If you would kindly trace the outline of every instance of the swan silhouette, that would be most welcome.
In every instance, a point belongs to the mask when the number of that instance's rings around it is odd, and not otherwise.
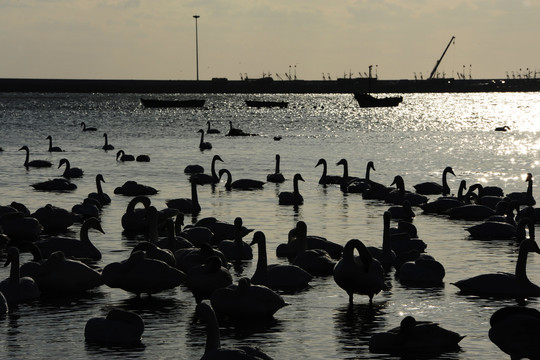
[[[63,165],[65,165],[65,169],[62,175],[64,178],[68,179],[75,178],[79,178],[83,176],[84,172],[82,169],[75,167],[71,167],[70,164],[69,160],[65,158],[60,159],[60,160],[58,168],[59,168]]]
[[[427,195],[432,195],[441,194],[444,196],[450,194],[450,189],[448,185],[447,178],[447,174],[451,174],[455,176],[452,167],[448,166],[443,170],[442,177],[442,185],[438,183],[434,182],[425,182],[417,184],[413,186],[418,194]]]
[[[207,121],[206,124],[207,124],[207,128],[206,133],[209,134],[218,134],[221,132],[218,129],[212,128],[211,127],[210,121]]]
[[[95,180],[96,184],[97,192],[93,192],[88,194],[88,197],[91,198],[98,200],[102,205],[106,205],[111,203],[111,198],[105,193],[103,191],[101,184],[101,182],[105,183],[105,181],[102,174],[97,174]]]
[[[321,157],[321,160],[320,158],[315,166],[316,168],[320,165],[324,166],[323,167],[323,170],[321,176],[319,180],[319,184],[323,185],[332,184],[340,184],[342,180],[342,177],[337,175],[327,175],[327,163],[325,159]]]
[[[140,184],[135,181],[130,180],[125,182],[121,187],[115,187],[114,194],[118,194],[126,196],[154,195],[158,193],[158,190],[148,185]]]
[[[136,157],[136,161],[139,162],[150,162],[150,156],[145,154],[141,154]]]
[[[395,185],[396,189],[390,192],[385,199],[385,202],[389,203],[398,204],[402,204],[406,200],[410,201],[411,206],[418,206],[422,204],[427,203],[428,199],[426,196],[408,191],[406,192],[403,177],[396,175],[391,185]]]
[[[77,185],[64,178],[54,178],[56,179],[51,179],[41,182],[35,183],[31,185],[35,190],[46,191],[72,191],[77,189]]]
[[[43,227],[36,218],[30,216],[20,212],[16,211],[0,216],[0,226],[5,234],[13,241],[34,241],[38,240],[43,229]]]
[[[37,299],[40,297],[41,293],[37,285],[33,279],[29,277],[20,277],[20,257],[19,250],[15,247],[9,247],[7,250],[7,260],[5,266],[10,265],[11,264],[9,277],[0,282],[0,291],[4,296],[8,304],[16,304]]]
[[[116,159],[117,161],[119,160],[123,162],[128,161],[134,161],[135,159],[135,157],[133,155],[124,153],[124,150],[119,150],[116,155]]]
[[[399,327],[394,328],[386,332],[376,333],[371,336],[369,343],[369,352],[376,353],[398,355],[404,355],[419,354],[426,355],[430,354],[434,355],[449,352],[460,351],[459,343],[464,337],[453,331],[443,328],[436,323],[428,321],[417,321],[413,316],[406,316],[401,322]]]
[[[205,133],[203,129],[199,129],[198,132],[199,133],[201,134],[199,146],[200,150],[207,150],[212,149],[212,144],[209,142],[205,142],[204,139],[204,133]]]
[[[347,184],[347,192],[354,193],[363,193],[371,188],[375,186],[384,186],[375,182],[370,179],[370,171],[375,169],[373,161],[369,161],[366,166],[365,177],[364,179],[360,178],[356,178],[351,181]]]
[[[220,258],[216,256],[209,256],[204,264],[198,265],[191,268],[186,272],[186,286],[190,289],[194,296],[197,303],[199,303],[204,299],[210,299],[210,297],[214,291],[232,284],[232,276],[228,269],[223,266]]]
[[[233,127],[232,121],[229,121],[229,130],[226,134],[225,136],[248,136],[252,134],[247,133],[240,129],[236,128]]]
[[[85,123],[86,122],[81,122],[80,125],[82,127],[82,131],[97,131],[97,128],[93,127],[87,127]]]
[[[280,155],[276,153],[275,158],[275,169],[274,173],[270,174],[267,175],[267,182],[280,183],[284,182],[285,180],[284,176],[280,172]]]
[[[66,209],[48,204],[36,210],[31,216],[37,219],[43,227],[45,231],[54,232],[64,231],[72,225],[74,224],[75,219],[72,213]]]
[[[50,135],[45,139],[49,140],[49,146],[48,151],[51,152],[63,152],[63,151],[60,147],[56,146],[52,146],[52,137]]]
[[[25,150],[26,154],[24,165],[27,169],[30,167],[40,168],[47,167],[51,167],[52,165],[53,164],[49,161],[45,160],[35,160],[29,161],[29,150],[28,146],[24,145],[18,150]]]
[[[242,240],[242,229],[243,223],[242,218],[238,217],[234,219],[235,231],[234,240],[223,240],[218,244],[218,248],[225,256],[229,260],[251,260],[253,257],[252,249],[247,243]]]
[[[151,242],[147,241],[142,241],[137,244],[131,251],[132,254],[137,251],[143,251],[146,253],[146,257],[152,259],[159,260],[167,264],[172,267],[176,267],[176,260],[174,255],[172,251],[167,249],[163,249]]]
[[[144,329],[144,321],[140,316],[132,312],[119,309],[114,309],[109,311],[106,317],[96,317],[89,319],[86,323],[84,331],[85,340],[90,343],[109,345],[134,345],[140,343]]]
[[[228,190],[234,189],[239,190],[249,190],[262,189],[265,182],[257,180],[251,179],[239,179],[232,182],[232,176],[229,170],[225,169],[219,169],[219,176],[220,180],[224,173],[228,176],[224,187]]]
[[[372,298],[384,288],[384,271],[382,265],[369,252],[365,245],[359,239],[352,239],[347,242],[343,251],[343,257],[336,265],[333,272],[334,280],[339,287],[346,291],[349,297],[349,304],[353,305],[353,298],[354,294],[368,295],[370,304],[372,304]],[[354,255],[355,249],[358,252],[358,256]]]
[[[532,206],[536,204],[536,202],[533,196],[533,177],[531,173],[528,173],[525,180],[528,184],[526,192],[514,192],[506,195],[504,199],[512,201],[517,201],[519,205],[523,205]]]
[[[391,266],[395,265],[396,255],[393,249],[392,251],[390,234],[390,230],[391,214],[387,211],[383,213],[383,227],[382,248],[370,246],[366,247],[371,255],[380,262],[384,269],[389,270]]]
[[[400,282],[407,285],[423,287],[434,287],[443,285],[443,279],[445,275],[445,270],[442,264],[433,258],[431,255],[416,253],[418,256],[416,259],[404,262],[396,272],[396,277],[398,277]]]
[[[465,205],[464,200],[464,195],[463,193],[466,188],[466,180],[461,180],[460,185],[458,189],[458,195],[454,197],[440,197],[437,199],[420,205],[424,213],[429,214],[442,214],[452,208]]]
[[[258,245],[258,256],[256,269],[250,280],[253,284],[266,286],[274,290],[279,290],[294,291],[307,287],[312,279],[312,276],[306,271],[295,265],[290,265],[274,264],[268,265],[267,259],[266,238],[263,232],[257,230],[250,245]]]
[[[169,208],[173,208],[184,214],[197,214],[201,211],[201,207],[198,200],[197,188],[197,184],[195,182],[191,182],[191,198],[180,198],[168,200],[167,199],[166,204]]]
[[[208,228],[213,234],[213,242],[218,243],[225,239],[233,240],[235,239],[236,229],[237,228],[235,224],[220,220],[219,220],[214,217],[207,217],[199,220],[195,223],[194,227],[201,227]],[[242,231],[241,236],[244,237],[248,234],[254,230],[244,227],[246,226],[242,226]],[[189,229],[184,229],[185,231],[189,231]]]
[[[509,131],[510,129],[510,127],[506,125],[505,126],[497,127],[496,126],[495,131]]]
[[[342,179],[340,185],[340,189],[343,193],[348,191],[348,187],[351,182],[358,180],[360,180],[361,179],[357,177],[353,177],[349,176],[348,162],[346,159],[342,158],[336,164],[337,166],[342,165],[343,167],[343,172]]]
[[[191,175],[190,178],[190,182],[195,183],[200,185],[209,184],[216,184],[220,181],[218,175],[216,171],[216,162],[219,161],[223,162],[222,158],[218,155],[214,155],[212,159],[211,166],[211,174],[205,174],[202,165],[199,170],[195,171],[190,171]],[[194,165],[190,165],[193,167]]]
[[[105,140],[105,142],[103,146],[102,145],[102,149],[107,151],[108,150],[114,150],[114,146],[108,143],[108,137],[107,133],[104,133],[103,136]]]
[[[206,333],[207,335],[204,355],[202,356],[201,360],[216,360],[231,359],[260,360],[272,360],[272,358],[264,353],[260,349],[248,346],[242,346],[234,348],[221,348],[219,325],[216,316],[212,307],[204,302],[202,302],[196,305],[195,316],[196,320],[200,320],[206,322]]]
[[[281,205],[302,205],[304,200],[302,196],[299,191],[298,182],[304,180],[300,173],[296,173],[293,178],[293,192],[280,192],[278,196],[280,206]]]
[[[292,261],[293,265],[296,265],[305,270],[312,275],[317,276],[323,276],[332,275],[336,263],[326,251],[321,249],[308,249],[307,226],[305,222],[299,221],[296,226],[295,233],[296,239],[295,243],[297,248],[296,255]]]

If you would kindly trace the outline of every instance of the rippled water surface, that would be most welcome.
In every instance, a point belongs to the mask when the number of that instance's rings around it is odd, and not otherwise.
[[[358,194],[343,194],[337,186],[323,187],[317,183],[322,170],[315,166],[320,157],[328,160],[330,174],[341,174],[342,168],[335,165],[342,157],[348,160],[350,174],[363,177],[367,161],[373,160],[376,168],[370,177],[389,186],[395,175],[402,175],[407,189],[422,181],[439,181],[444,167],[452,166],[457,176],[448,178],[454,194],[460,181],[501,186],[508,192],[526,190],[525,173],[540,176],[537,170],[540,141],[540,93],[479,94],[405,94],[403,103],[396,108],[360,109],[351,95],[237,95],[233,94],[181,95],[177,98],[205,97],[205,109],[144,109],[139,105],[139,94],[0,94],[0,193],[0,206],[22,201],[32,212],[48,203],[69,209],[95,190],[95,175],[101,173],[105,179],[104,189],[113,200],[102,212],[103,234],[91,230],[90,238],[104,255],[98,266],[125,259],[138,240],[124,237],[120,220],[131,198],[113,194],[113,189],[130,179],[157,188],[159,193],[151,197],[153,206],[164,208],[166,199],[190,196],[189,182],[183,170],[189,164],[202,164],[209,173],[212,155],[219,154],[225,162],[217,165],[230,170],[234,179],[249,178],[264,180],[274,169],[274,155],[281,155],[281,171],[288,180],[282,184],[266,183],[262,191],[225,191],[222,182],[213,190],[208,185],[197,188],[202,209],[198,219],[212,216],[231,223],[239,215],[247,227],[265,232],[270,262],[285,262],[275,256],[276,245],[286,241],[288,232],[300,219],[308,224],[308,232],[342,244],[355,237],[367,245],[380,246],[382,239],[382,214],[390,205],[362,199]],[[407,288],[394,279],[393,271],[387,275],[387,289],[376,295],[371,307],[366,296],[355,296],[355,304],[349,308],[347,295],[328,277],[317,277],[306,291],[282,295],[290,305],[278,311],[271,322],[241,326],[221,324],[222,345],[256,344],[276,359],[342,359],[389,358],[368,353],[370,335],[396,326],[408,314],[419,320],[432,320],[465,336],[460,351],[439,356],[448,359],[491,359],[505,356],[487,337],[491,313],[515,301],[462,296],[451,283],[476,274],[501,271],[514,272],[518,246],[512,240],[484,241],[469,239],[466,228],[474,223],[421,214],[421,209],[415,208],[419,236],[428,244],[427,252],[440,261],[447,270],[443,288]],[[0,323],[0,353],[10,358],[123,358],[198,359],[204,354],[205,324],[192,324],[196,300],[184,286],[140,300],[123,291],[103,286],[88,295],[72,298],[46,298],[16,307]],[[102,315],[115,306],[140,313],[146,324],[142,345],[132,350],[89,345],[84,342],[84,325],[89,318]],[[73,180],[79,188],[71,193],[35,192],[29,185],[62,175],[56,164],[63,156],[85,171],[84,178]],[[298,209],[278,205],[277,193],[292,190],[292,176],[300,172],[306,181],[299,186],[305,201]],[[133,155],[150,154],[151,163],[122,163],[115,160],[116,151],[103,152],[104,132],[115,147]],[[287,109],[254,109],[245,107],[244,100],[248,98],[290,101]],[[29,145],[31,159],[48,159],[55,164],[52,168],[25,170],[22,145]],[[214,149],[200,152],[198,130],[209,122],[223,133],[204,136]],[[534,254],[529,257],[528,272],[531,281],[540,284],[540,258]],[[235,280],[254,273],[257,256],[233,272]],[[230,124],[259,136],[236,138],[223,136]],[[56,145],[66,150],[63,154],[47,152],[49,134]],[[79,125],[81,121],[100,130],[83,133]],[[495,132],[495,127],[509,125],[511,132]],[[9,276],[9,267],[0,269],[0,280]],[[539,308],[538,299],[529,299],[527,306]],[[68,234],[76,237],[80,226],[73,225]],[[31,256],[22,254],[23,263]]]

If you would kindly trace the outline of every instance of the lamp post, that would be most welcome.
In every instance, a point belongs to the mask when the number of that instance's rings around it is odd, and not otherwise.
[[[199,81],[199,70],[198,51],[198,25],[197,21],[200,16],[198,15],[194,15],[193,18],[195,18],[196,37],[196,73],[197,81]]]

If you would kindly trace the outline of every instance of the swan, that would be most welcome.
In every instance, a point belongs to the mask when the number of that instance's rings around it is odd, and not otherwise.
[[[206,323],[206,332],[207,336],[206,341],[205,352],[201,359],[202,360],[244,359],[249,360],[272,360],[272,358],[264,353],[260,349],[248,346],[242,346],[234,348],[221,348],[219,326],[216,316],[212,307],[204,302],[202,302],[196,305],[195,318]]]
[[[208,228],[213,234],[213,242],[218,243],[225,239],[234,240],[236,232],[236,226],[235,224],[216,219],[215,217],[207,217],[197,221],[194,226]],[[254,230],[250,229],[242,225],[242,231],[241,236],[244,237],[248,234]],[[189,231],[189,229],[184,229],[184,231]]]
[[[461,180],[460,185],[458,189],[458,195],[455,197],[439,197],[438,199],[419,205],[425,214],[442,214],[452,208],[460,206],[465,205],[464,200],[464,195],[463,193],[466,188],[466,180]]]
[[[528,278],[526,272],[526,268],[527,256],[529,252],[535,252],[540,254],[540,249],[533,238],[527,238],[521,242],[517,261],[514,274],[506,273],[491,273],[479,275],[452,283],[454,285],[459,288],[461,294],[482,296],[487,297],[515,298],[523,298],[540,296],[540,287],[532,283]]]
[[[251,276],[251,281],[253,284],[266,286],[274,290],[282,290],[293,291],[302,289],[308,286],[313,277],[306,271],[295,265],[290,265],[274,264],[268,265],[267,261],[266,238],[263,232],[258,231],[254,234],[251,246],[257,244],[258,248],[258,258],[255,273]]]
[[[218,134],[221,132],[218,129],[212,128],[211,127],[210,121],[207,121],[206,124],[207,124],[207,128],[206,133],[209,134]]]
[[[108,137],[107,133],[104,133],[103,136],[105,138],[105,142],[103,146],[102,145],[102,149],[107,151],[108,150],[114,150],[114,146],[108,143]]]
[[[511,356],[511,359],[536,359],[540,357],[540,345],[538,341],[540,334],[540,312],[533,308],[518,306],[506,306],[495,311],[490,318],[490,328],[488,334],[490,340],[501,350],[505,353]]]
[[[167,200],[166,204],[169,208],[173,208],[184,214],[191,214],[196,215],[201,211],[201,207],[198,200],[197,188],[197,184],[195,182],[191,182],[191,198],[180,198]]]
[[[228,269],[223,266],[220,258],[216,256],[210,256],[205,263],[191,268],[186,273],[186,285],[193,294],[197,303],[199,303],[204,299],[210,299],[210,297],[215,290],[226,287],[232,283],[232,276]]]
[[[105,234],[98,219],[94,218],[89,218],[81,226],[79,239],[60,237],[50,237],[45,239],[41,239],[35,243],[40,250],[44,258],[48,258],[54,251],[63,251],[66,257],[78,259],[88,259],[97,261],[101,259],[102,256],[100,251],[95,247],[89,238],[88,232],[91,228]]]
[[[41,293],[35,281],[29,277],[20,277],[20,255],[19,250],[15,247],[9,247],[7,250],[7,260],[5,266],[11,264],[9,277],[0,282],[0,291],[4,296],[8,304],[16,304],[37,299],[40,297]]]
[[[373,296],[379,293],[384,287],[384,270],[380,262],[371,255],[365,245],[359,239],[352,239],[347,242],[344,248],[343,257],[336,265],[333,272],[334,280],[339,287],[346,291],[349,297],[349,304],[353,305],[353,298],[354,294],[368,295],[370,306],[372,303]],[[354,256],[354,250],[358,251],[358,256]]]
[[[219,169],[219,180],[225,173],[227,175],[227,179],[224,187],[228,190],[234,189],[239,190],[249,190],[262,189],[265,182],[257,180],[251,179],[239,179],[232,182],[232,176],[229,170],[225,169]]]
[[[204,131],[203,129],[199,129],[198,132],[199,133],[201,134],[199,146],[200,150],[207,150],[212,149],[212,144],[209,142],[205,142],[204,139]]]
[[[94,217],[99,219],[100,215],[101,203],[95,199],[85,198],[82,203],[74,205],[71,210],[71,211],[75,218],[75,221],[82,222],[90,217]]]
[[[43,229],[43,227],[37,219],[19,212],[12,212],[0,216],[0,226],[4,234],[8,236],[13,241],[34,241],[38,240]]]
[[[201,167],[200,171],[195,172],[191,172],[190,182],[195,183],[200,185],[209,184],[216,184],[220,181],[216,170],[216,162],[219,161],[224,162],[219,155],[214,155],[212,159],[211,166],[211,174],[205,174],[203,168]],[[190,165],[193,166],[195,165]]]
[[[347,186],[347,192],[354,193],[363,193],[373,187],[378,186],[384,186],[375,182],[370,179],[370,171],[375,169],[373,161],[369,161],[366,166],[365,179],[358,178],[351,181],[349,183]]]
[[[87,127],[85,123],[86,122],[81,122],[80,125],[82,127],[82,131],[97,131],[97,128],[93,127]]]
[[[236,128],[233,127],[232,121],[229,121],[229,130],[226,134],[225,136],[249,136],[252,134],[246,133],[243,130]]]
[[[77,260],[67,259],[62,251],[52,252],[46,260],[38,264],[31,276],[37,284],[41,292],[55,295],[61,293],[81,293],[101,286],[103,283],[100,273],[82,262]]]
[[[403,205],[396,205],[389,207],[387,211],[391,214],[392,219],[394,219],[403,220],[408,222],[412,222],[415,215],[414,211],[413,211],[410,203],[408,200],[404,200],[402,204]]]
[[[267,182],[280,183],[284,182],[285,180],[284,176],[280,172],[280,155],[276,153],[275,158],[275,172],[267,175]]]
[[[176,236],[175,223],[172,218],[167,218],[164,225],[167,230],[167,237],[158,240],[155,244],[161,248],[170,250],[174,253],[177,249],[193,248],[194,244],[184,237],[180,236]],[[176,264],[176,257],[175,262]],[[184,214],[178,214],[183,215]]]
[[[27,169],[30,167],[40,168],[45,167],[51,167],[52,165],[53,164],[49,161],[45,160],[35,160],[29,161],[29,150],[28,146],[24,145],[18,150],[25,150],[26,154],[24,165]]]
[[[90,343],[120,345],[134,345],[140,343],[144,329],[144,322],[142,318],[133,312],[119,309],[114,309],[109,311],[106,317],[96,317],[89,319],[86,323],[84,330],[85,340]]]
[[[184,170],[184,173],[187,174],[192,174],[203,173],[204,171],[204,167],[200,165],[196,164],[192,164],[194,165],[187,165]]]
[[[60,160],[58,168],[59,168],[63,165],[65,165],[65,169],[62,175],[64,178],[68,179],[75,178],[79,178],[83,176],[84,172],[82,169],[75,167],[72,168],[68,159],[64,158],[60,159]]]
[[[496,129],[494,130],[496,131],[509,131],[510,129],[510,127],[506,125],[503,126],[494,128]]]
[[[517,238],[519,233],[523,232],[528,223],[533,220],[527,218],[522,218],[516,226],[506,221],[499,221],[489,220],[479,224],[471,226],[466,229],[470,234],[471,237],[475,239],[512,239]],[[534,226],[529,226],[530,229],[534,229]]]
[[[400,175],[396,175],[391,185],[395,185],[396,189],[390,192],[386,198],[385,197],[385,202],[389,203],[398,204],[402,204],[404,200],[408,200],[412,206],[418,206],[422,204],[427,203],[428,199],[427,197],[421,194],[413,193],[405,190],[404,180]]]
[[[41,182],[35,183],[31,185],[35,190],[46,191],[72,191],[77,189],[77,185],[64,178],[54,178],[56,179],[51,179]]]
[[[465,337],[453,331],[448,330],[433,322],[427,321],[417,321],[413,316],[406,316],[401,322],[399,327],[394,328],[386,332],[376,333],[371,336],[369,343],[369,352],[374,353],[400,355],[407,355],[420,354],[425,355],[430,354],[435,355],[447,352],[460,351],[459,342]]]
[[[395,264],[396,254],[392,248],[391,244],[390,233],[390,228],[391,216],[390,212],[386,211],[383,214],[383,231],[382,248],[372,246],[368,246],[367,248],[372,257],[378,260],[385,270],[389,270],[391,266]]]
[[[533,196],[533,177],[531,173],[527,173],[526,180],[525,180],[528,184],[526,192],[514,192],[506,195],[504,199],[512,201],[517,201],[519,205],[523,205],[532,206],[536,204],[536,202]]]
[[[495,214],[495,211],[490,207],[485,205],[481,205],[476,203],[471,203],[471,197],[473,200],[478,198],[475,193],[469,191],[465,197],[465,203],[464,205],[451,208],[442,213],[448,216],[452,219],[458,219],[474,221],[484,220]]]
[[[36,210],[31,216],[37,219],[43,227],[44,231],[53,232],[65,231],[69,227],[74,224],[75,219],[72,213],[65,209],[51,205],[52,204],[48,204]]]
[[[307,230],[307,226],[305,222],[299,221],[296,226],[295,232],[296,238],[295,244],[297,248],[296,255],[292,261],[293,265],[298,266],[314,276],[325,276],[332,275],[336,263],[325,250],[319,249],[308,249]]]
[[[176,260],[174,254],[171,250],[167,249],[163,249],[151,242],[146,241],[142,241],[137,244],[131,251],[132,254],[137,251],[144,251],[147,258],[159,260],[164,262],[172,267],[176,267]]]
[[[225,256],[229,260],[251,260],[253,257],[252,249],[247,243],[242,240],[242,229],[243,223],[242,218],[238,217],[234,219],[235,231],[234,240],[223,240],[218,244],[218,248]]]
[[[141,154],[136,157],[136,161],[139,162],[150,162],[150,156],[145,154]]]
[[[423,287],[434,287],[443,285],[443,279],[445,275],[445,271],[444,266],[430,255],[417,253],[419,255],[416,259],[404,262],[396,272],[396,276],[402,284]]]
[[[148,229],[148,222],[146,218],[147,216],[148,210],[151,205],[151,200],[146,196],[136,196],[129,202],[124,213],[121,218],[121,223],[124,230],[128,232],[141,233],[145,233]],[[144,208],[137,208],[138,204],[142,204]]]
[[[174,252],[176,260],[176,267],[182,271],[187,273],[191,268],[201,265],[205,264],[207,262],[208,258],[214,256],[219,258],[223,266],[227,266],[228,263],[226,258],[222,252],[214,248],[207,243],[203,243],[200,247],[179,249]]]
[[[130,180],[125,182],[121,187],[115,187],[114,194],[118,194],[128,196],[152,195],[158,194],[158,190],[148,185],[140,184],[135,181]]]
[[[442,185],[438,183],[434,182],[425,182],[417,184],[413,186],[418,194],[427,195],[434,195],[441,194],[444,196],[450,194],[450,189],[448,185],[447,178],[447,174],[451,174],[455,176],[453,169],[449,165],[443,170],[442,177]]]
[[[329,254],[331,258],[337,260],[341,259],[343,250],[343,246],[320,236],[314,235],[307,235],[307,249],[320,249],[324,250]],[[288,242],[279,244],[276,249],[276,257],[286,257],[292,260],[298,255],[298,247],[294,243],[296,240],[296,226],[288,233]],[[304,221],[304,225],[308,225]]]
[[[106,285],[112,288],[119,288],[127,292],[134,293],[138,298],[143,292],[149,295],[174,288],[185,283],[185,274],[181,271],[159,260],[148,258],[144,251],[136,251],[129,256],[129,258],[120,262],[114,262],[107,265],[103,268],[102,275],[103,280]]]
[[[45,139],[49,140],[49,146],[48,151],[51,152],[63,152],[63,151],[60,147],[56,146],[52,146],[52,137],[50,135]]]
[[[299,181],[304,181],[303,177],[298,173],[296,173],[293,178],[293,192],[280,192],[278,196],[280,205],[303,205],[303,198],[299,191],[298,184]]]
[[[317,167],[321,164],[323,166],[323,170],[320,178],[318,183],[323,185],[332,184],[340,184],[342,180],[342,177],[337,175],[327,175],[327,163],[325,159],[321,157],[321,160],[320,158],[315,166],[316,167]]]
[[[390,242],[392,250],[398,255],[404,252],[411,250],[416,250],[420,252],[424,252],[427,247],[427,245],[423,240],[418,238],[416,227],[410,223],[401,220],[398,224],[398,228],[390,228]]]
[[[133,155],[124,153],[124,150],[119,150],[118,152],[117,150],[116,158],[117,162],[119,160],[123,162],[128,161],[134,161],[135,159],[135,157]]]
[[[98,200],[101,204],[103,206],[111,203],[111,198],[105,193],[103,191],[101,184],[101,182],[105,183],[105,181],[102,174],[97,174],[95,180],[96,184],[97,192],[93,192],[88,194],[88,197],[91,198]]]
[[[343,158],[338,161],[336,165],[342,165],[343,167],[343,171],[342,180],[340,184],[340,188],[342,192],[347,192],[348,190],[348,186],[352,181],[359,180],[359,178],[357,177],[353,177],[349,176],[348,169],[348,164],[347,160]]]
[[[280,309],[287,305],[282,296],[265,286],[251,284],[249,277],[243,277],[238,280],[238,285],[233,284],[215,290],[210,297],[210,301],[217,314],[227,316],[225,317],[236,319],[244,319],[250,321],[254,321],[261,319],[271,318]]]

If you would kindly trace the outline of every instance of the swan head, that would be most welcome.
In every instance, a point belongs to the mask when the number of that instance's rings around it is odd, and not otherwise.
[[[444,173],[449,173],[455,176],[455,172],[454,174],[452,167],[449,166],[445,168],[443,172]]]
[[[301,175],[302,174],[297,173],[296,175],[295,173],[293,180],[297,182],[300,181],[305,181]]]
[[[252,246],[256,244],[265,244],[266,239],[264,234],[262,231],[259,231],[255,232],[251,243],[248,245]]]
[[[25,145],[23,146],[18,150],[21,151],[19,150],[24,150],[28,152],[29,150],[28,146]]]
[[[234,221],[234,223],[235,227],[240,228],[242,227],[243,223],[243,221],[241,217],[236,217]]]
[[[306,236],[307,234],[307,224],[303,221],[298,221],[296,225],[295,231],[296,235]]]
[[[63,159],[60,159],[58,168],[59,168],[64,164],[69,165],[69,160],[65,158],[61,158]]]
[[[117,161],[120,156],[125,154],[123,150],[119,150],[116,154],[116,157]]]
[[[347,160],[343,158],[341,159],[335,164],[339,166],[340,165],[347,165]]]
[[[97,218],[93,217],[89,218],[82,224],[87,228],[92,228],[104,234],[105,234],[104,230],[103,230],[100,222]]]
[[[326,160],[322,158],[320,159],[319,159],[315,167],[319,167],[317,166],[322,165],[326,164]]]
[[[102,174],[98,174],[97,176],[96,174],[96,181],[98,182],[100,181],[105,183],[105,181]]]
[[[204,130],[202,129],[200,129],[196,132],[204,134]]]
[[[222,162],[224,162],[222,159],[219,155],[214,155],[213,158],[212,162],[218,161],[218,160]]]
[[[399,187],[403,187],[404,183],[402,176],[398,175],[396,176],[395,176],[392,183],[391,182],[391,186],[394,185],[396,185],[399,189]]]
[[[377,169],[375,169],[373,161],[369,161],[367,165],[367,167],[375,171]]]
[[[532,173],[527,173],[526,179],[525,181],[527,182],[532,181],[533,177]]]

